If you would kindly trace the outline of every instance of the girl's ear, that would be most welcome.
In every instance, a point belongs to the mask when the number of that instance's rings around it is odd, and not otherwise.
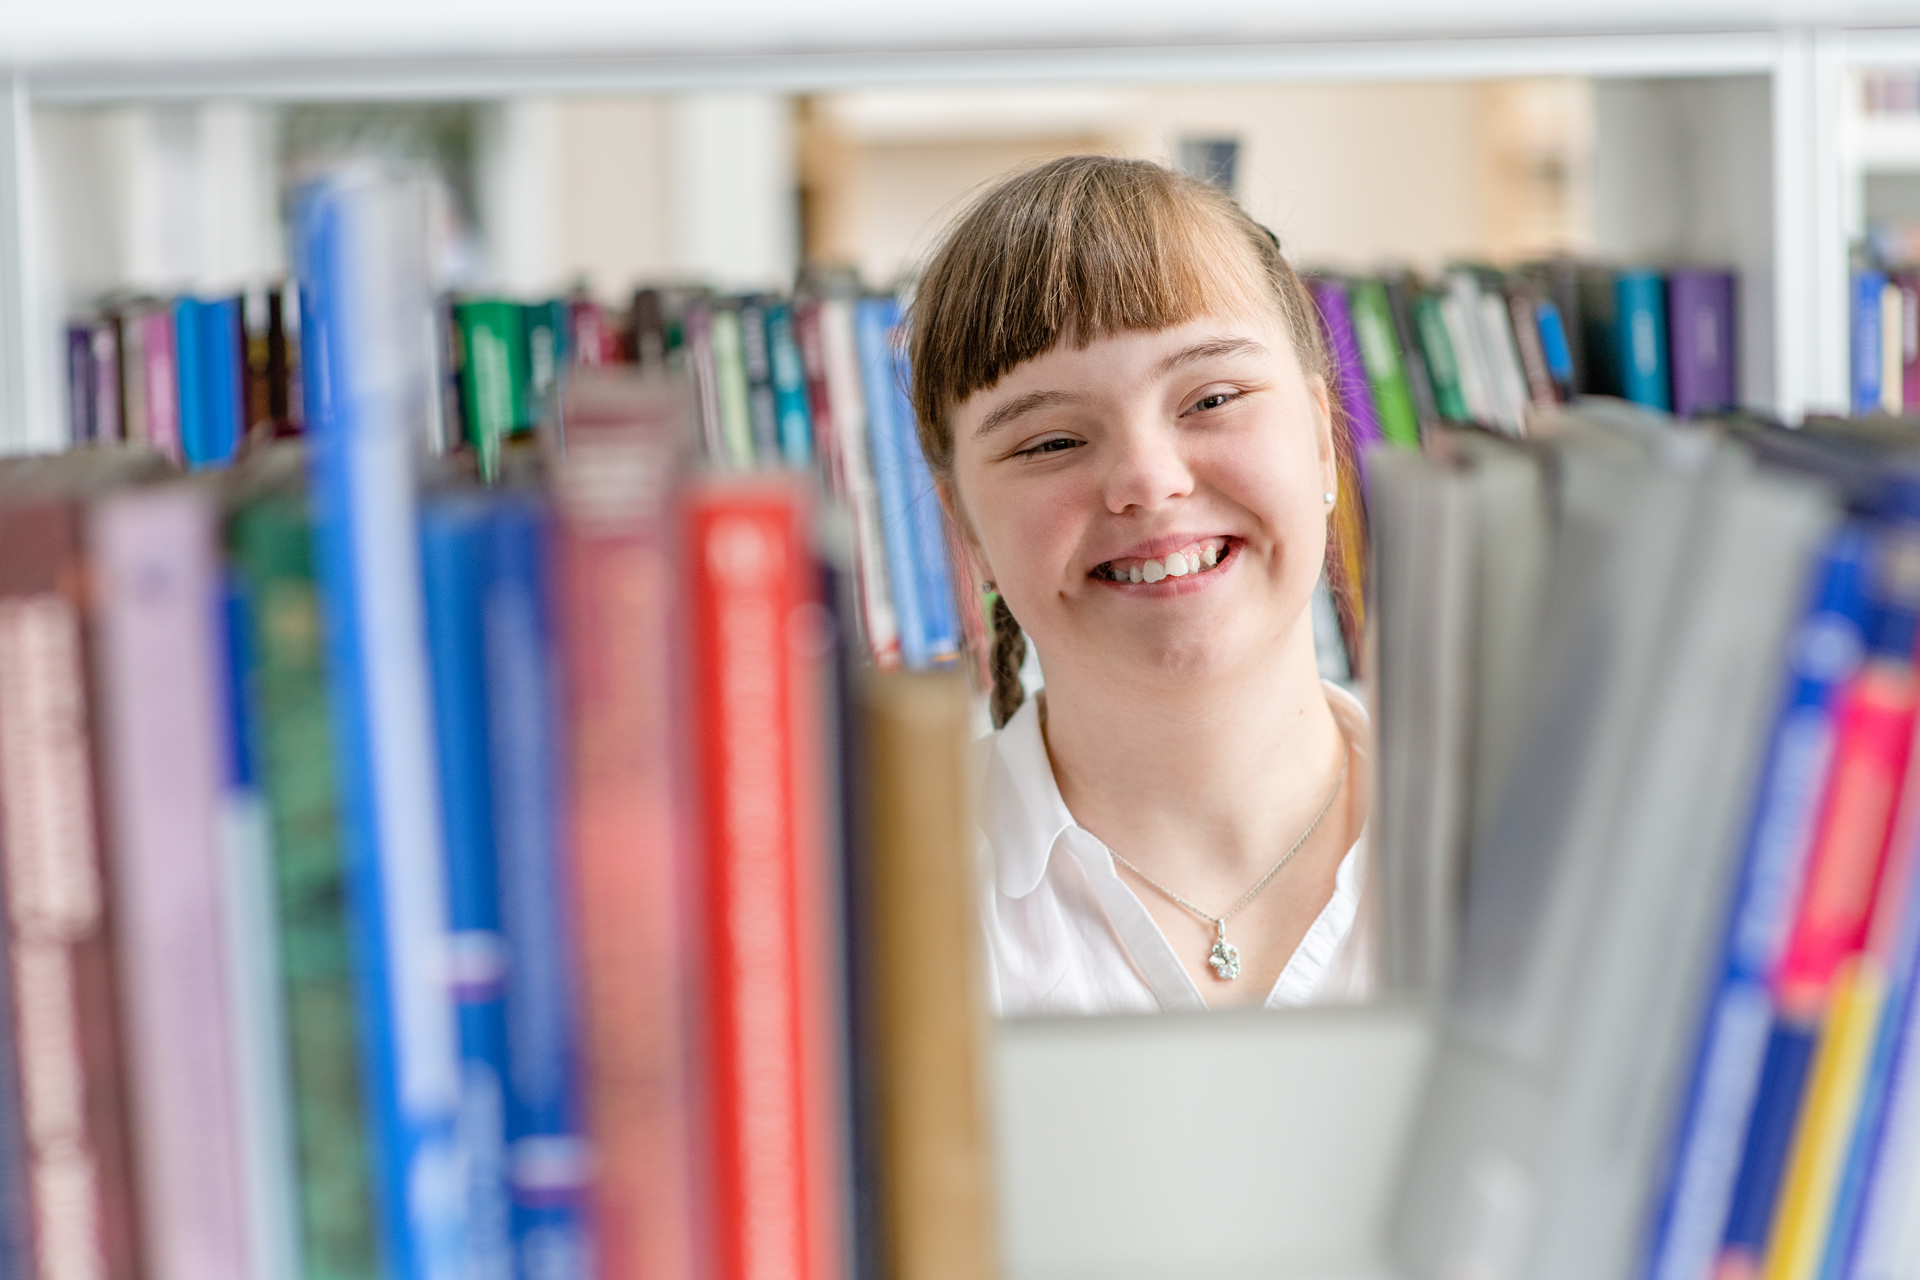
[[[1317,449],[1322,469],[1323,486],[1326,492],[1338,493],[1339,461],[1333,432],[1331,395],[1327,381],[1321,377],[1309,381],[1309,388],[1318,416]]]
[[[959,501],[950,477],[936,477],[934,482],[936,493],[950,526],[954,529],[979,581],[986,583],[995,580],[985,554]]]

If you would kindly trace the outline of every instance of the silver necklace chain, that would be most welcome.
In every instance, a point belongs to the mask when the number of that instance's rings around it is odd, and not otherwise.
[[[1324,819],[1344,785],[1351,762],[1350,750],[1344,755],[1339,777],[1319,812],[1278,862],[1229,909],[1218,916],[1211,914],[1162,885],[1120,854],[1109,850],[1111,857],[1164,897],[1216,928],[1216,939],[1209,962],[1222,980],[1230,980],[1239,974],[1238,950],[1225,939],[1225,923],[1251,902],[1289,862]]]

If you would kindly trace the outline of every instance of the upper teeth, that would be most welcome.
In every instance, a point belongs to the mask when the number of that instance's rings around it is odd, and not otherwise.
[[[1211,539],[1172,553],[1162,559],[1147,559],[1135,562],[1123,568],[1117,565],[1111,566],[1110,572],[1115,579],[1133,583],[1155,583],[1165,579],[1182,577],[1217,565],[1225,551],[1225,539]]]

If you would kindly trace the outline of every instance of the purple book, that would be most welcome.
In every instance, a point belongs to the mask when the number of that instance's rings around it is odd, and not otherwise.
[[[91,442],[94,437],[94,416],[93,407],[95,383],[91,326],[85,322],[73,322],[66,327],[69,410],[69,445],[79,445]]]
[[[1312,282],[1311,288],[1329,344],[1334,366],[1334,391],[1350,425],[1351,441],[1364,478],[1366,451],[1383,437],[1353,327],[1346,289],[1341,281],[1320,277]]]
[[[1670,363],[1674,414],[1682,419],[1704,411],[1737,407],[1735,309],[1735,280],[1732,272],[1708,269],[1676,269],[1670,273],[1668,284]]]

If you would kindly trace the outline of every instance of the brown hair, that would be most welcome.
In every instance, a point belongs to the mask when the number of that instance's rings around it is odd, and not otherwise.
[[[908,321],[911,392],[922,450],[932,471],[954,499],[952,411],[975,392],[992,386],[1010,370],[1068,340],[1080,347],[1117,332],[1163,329],[1259,300],[1274,306],[1305,377],[1334,391],[1329,351],[1312,298],[1281,252],[1277,239],[1219,189],[1154,162],[1078,154],[1021,171],[988,190],[950,228],[918,284]],[[1001,599],[995,603],[991,670],[993,723],[1002,725],[1024,700],[1018,669],[1026,647],[1013,613]],[[1333,433],[1344,471],[1350,446],[1336,403]]]

